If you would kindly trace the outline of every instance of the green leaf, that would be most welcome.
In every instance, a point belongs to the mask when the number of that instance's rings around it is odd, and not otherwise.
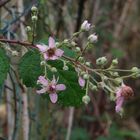
[[[76,58],[76,52],[75,52],[72,50],[68,48],[64,47],[61,48],[64,50],[64,55],[65,55],[72,58]]]
[[[7,58],[6,54],[4,50],[0,48],[0,87],[2,85],[7,75],[7,73],[9,70],[10,66],[8,56]]]
[[[63,68],[63,63],[60,61],[53,61],[49,62],[50,65],[57,68],[56,78],[59,77],[59,83],[62,83],[66,85],[66,90],[62,92],[59,92],[58,95],[59,95],[58,98],[58,103],[64,106],[75,106],[77,107],[83,104],[82,99],[82,98],[85,94],[85,90],[80,87],[78,83],[78,78],[77,74],[74,69],[71,65],[68,65],[69,69],[68,71],[65,71],[61,68]],[[51,76],[52,78],[52,73],[48,72],[50,78]]]
[[[43,72],[43,70],[41,66],[40,65],[40,56],[39,52],[35,50],[32,50],[28,52],[21,58],[19,66],[19,74],[21,79],[22,79],[24,84],[28,87],[35,87],[37,85],[36,82],[38,78]]]

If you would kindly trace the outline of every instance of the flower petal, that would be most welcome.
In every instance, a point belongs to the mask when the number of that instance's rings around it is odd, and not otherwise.
[[[50,93],[49,96],[52,103],[56,103],[58,99],[58,95],[55,93]]]
[[[46,89],[44,88],[41,89],[36,91],[38,93],[36,94],[41,94],[46,92]]]
[[[56,60],[60,57],[54,55],[54,56],[47,58],[50,60]]]
[[[61,57],[63,55],[64,51],[60,49],[56,49],[55,54],[56,56]]]
[[[81,77],[79,77],[78,81],[80,86],[83,87],[85,86],[85,80]]]
[[[46,45],[42,45],[39,44],[35,46],[40,50],[38,51],[45,52],[47,50],[48,46]]]
[[[45,60],[48,60],[49,58],[47,54],[45,53],[43,53],[43,56]]]
[[[65,90],[66,88],[67,87],[63,84],[60,84],[56,85],[56,90],[61,91]]]
[[[48,84],[48,80],[44,78],[46,77],[42,76],[39,76],[38,81],[37,79],[37,83],[44,85],[42,86],[47,86]]]
[[[120,111],[121,111],[124,100],[124,97],[119,97],[119,99],[118,97],[116,101],[116,105],[115,109],[118,114]]]
[[[49,37],[49,48],[54,48],[55,46],[55,40],[51,37]]]

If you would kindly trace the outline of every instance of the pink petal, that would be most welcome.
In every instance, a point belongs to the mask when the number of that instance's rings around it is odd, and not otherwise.
[[[58,56],[54,56],[56,55],[53,56],[48,58],[50,60],[57,60],[58,58]]]
[[[56,56],[61,57],[63,55],[64,51],[60,49],[56,49],[55,54]]]
[[[80,86],[83,87],[85,86],[85,80],[81,77],[79,77],[78,81]]]
[[[45,90],[47,89],[43,88],[40,90],[35,91],[39,94],[45,93],[47,91]]]
[[[51,37],[49,37],[49,46],[50,48],[54,48],[55,46],[55,40]]]
[[[115,109],[118,114],[120,111],[121,111],[124,100],[124,97],[119,97],[119,99],[118,97],[116,101],[116,105]]]
[[[38,80],[36,81],[39,83],[45,86],[49,85],[48,84],[48,80],[44,78],[46,77],[43,76],[39,76]]]
[[[43,53],[43,56],[45,60],[48,60],[49,58],[47,54],[45,53]]]
[[[66,88],[67,87],[63,84],[60,84],[56,85],[56,90],[61,91],[65,90]]]
[[[55,93],[50,93],[49,96],[52,103],[56,103],[58,99],[58,95]]]
[[[48,46],[46,45],[42,45],[39,44],[35,46],[42,52],[45,52],[47,50]]]

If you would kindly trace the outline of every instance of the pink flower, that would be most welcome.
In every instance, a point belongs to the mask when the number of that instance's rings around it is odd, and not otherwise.
[[[117,89],[116,94],[116,105],[115,109],[117,113],[121,112],[123,104],[125,99],[127,99],[132,96],[134,95],[134,93],[131,87],[127,86],[124,84],[123,84]]]
[[[41,84],[42,89],[38,90],[37,91],[38,94],[43,94],[47,92],[49,93],[49,96],[52,103],[56,103],[58,99],[57,91],[62,91],[66,89],[66,86],[63,84],[57,84],[58,80],[56,81],[55,77],[54,76],[52,81],[48,81],[44,76],[39,76],[38,80],[37,81],[38,84]]]
[[[55,41],[52,37],[49,37],[49,45],[48,46],[44,44],[43,45],[37,44],[39,45],[36,45],[40,52],[43,53],[44,59],[47,60],[56,60],[63,55],[64,51],[60,49],[56,48]]]
[[[85,85],[85,79],[84,79],[80,76],[78,80],[79,85],[82,87],[86,86]]]

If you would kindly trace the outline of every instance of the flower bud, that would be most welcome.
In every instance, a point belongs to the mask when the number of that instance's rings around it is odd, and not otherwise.
[[[107,58],[105,57],[101,57],[97,59],[96,62],[97,65],[105,65],[107,62]]]
[[[90,62],[88,62],[84,63],[88,66],[90,66]]]
[[[94,43],[97,42],[98,38],[98,36],[94,33],[95,34],[91,34],[88,38],[88,39],[90,43]]]
[[[83,79],[87,80],[88,78],[89,80],[89,75],[88,74],[84,74],[83,77]]]
[[[115,78],[115,80],[116,84],[121,85],[123,81],[121,78]]]
[[[82,62],[84,59],[83,57],[79,57],[78,60]]]
[[[64,39],[66,40],[62,41],[66,44],[68,43],[68,39]]]
[[[82,97],[82,101],[87,105],[90,101],[90,97],[87,95],[86,95]]]
[[[78,47],[76,47],[76,52],[80,52],[82,50]]]
[[[91,24],[87,22],[89,21],[85,20],[82,24],[81,26],[81,30],[84,31],[89,31],[91,27]]]
[[[84,71],[83,70],[80,74],[83,76],[83,75],[87,73]]]
[[[32,6],[31,10],[33,13],[38,11],[37,7],[36,6]]]
[[[38,20],[38,17],[34,15],[34,16],[31,17],[32,21],[35,22]]]
[[[73,40],[71,43],[72,46],[76,46],[76,44]]]
[[[94,91],[98,91],[96,90],[98,89],[96,85],[93,85],[90,81],[89,86],[89,88]]]
[[[119,73],[117,72],[112,72],[112,74],[111,72],[112,76],[117,77],[119,76]]]
[[[55,43],[56,47],[57,47],[61,44],[58,42]]]
[[[63,68],[63,70],[69,70],[69,67],[65,65]]]
[[[51,70],[51,72],[55,73],[56,71],[57,73],[57,69],[54,67],[52,67]]]
[[[46,62],[45,61],[41,61],[40,65],[42,66],[46,65]]]
[[[140,70],[136,67],[134,67],[130,70],[134,73],[140,73]]]
[[[31,32],[31,30],[32,30],[30,26],[27,26],[26,29],[27,32]]]
[[[18,52],[16,51],[12,51],[12,56],[18,56]]]
[[[116,65],[115,66],[118,64],[118,60],[117,59],[113,59],[112,61],[112,65]]]

